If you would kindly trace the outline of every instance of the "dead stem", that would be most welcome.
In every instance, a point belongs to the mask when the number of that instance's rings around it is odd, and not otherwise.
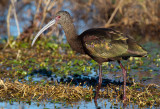
[[[17,81],[13,82],[6,80],[5,82],[2,80],[0,80],[0,93],[1,99],[8,100],[12,98],[20,100],[24,100],[35,101],[33,100],[39,101],[43,101],[52,100],[56,101],[56,100],[60,101],[73,102],[81,100],[92,100],[94,94],[93,92],[93,88],[91,87],[86,86],[85,88],[81,86],[77,86],[71,85],[71,83],[62,84],[54,83],[54,85],[51,85],[47,83],[45,84],[40,83],[34,84],[21,83]],[[154,88],[159,86],[153,84],[151,84],[147,86],[142,85],[138,84],[128,87],[127,85],[127,104],[134,103],[138,104],[139,106],[143,107],[147,105],[151,107],[155,105],[160,105],[160,96],[159,92],[160,92],[158,88]],[[114,91],[120,86],[117,86],[112,84],[105,86],[103,91],[101,90],[99,94],[99,97],[102,98],[109,98],[111,103],[112,102],[114,105],[118,104],[118,102],[122,101],[121,95],[123,94],[123,90],[120,90],[120,92]],[[137,86],[139,85],[142,87],[139,92],[136,86]]]

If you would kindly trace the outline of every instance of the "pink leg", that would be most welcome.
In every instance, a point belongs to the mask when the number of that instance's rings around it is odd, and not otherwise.
[[[124,102],[126,99],[126,70],[123,66],[119,60],[118,62],[121,68],[123,73],[124,83],[124,88],[123,86],[124,90],[123,88],[123,95],[124,93],[123,98]]]
[[[102,81],[102,65],[99,65],[99,84],[101,87]]]
[[[95,103],[96,104],[97,104],[97,100],[100,88],[101,88],[102,80],[102,66],[103,65],[99,64],[99,81],[98,86],[96,90],[96,94],[94,99]]]

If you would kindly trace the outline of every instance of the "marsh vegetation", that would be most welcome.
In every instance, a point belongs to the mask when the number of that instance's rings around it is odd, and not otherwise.
[[[122,0],[97,0],[60,0],[56,1],[48,0],[43,0],[31,1],[21,0],[14,2],[14,0],[0,0],[0,9],[4,9],[0,13],[1,16],[0,21],[0,69],[0,99],[1,103],[6,102],[10,104],[18,103],[26,103],[30,105],[36,104],[37,107],[42,105],[47,107],[47,103],[54,104],[55,108],[67,107],[80,108],[85,103],[92,103],[89,105],[94,105],[93,100],[95,95],[95,91],[98,80],[97,63],[89,57],[85,55],[75,54],[66,41],[63,31],[61,27],[55,26],[43,34],[36,43],[35,47],[31,47],[31,42],[37,31],[45,24],[54,17],[55,13],[60,10],[66,10],[72,13],[78,33],[80,33],[88,28],[95,27],[108,27],[116,29],[124,33],[125,34],[133,36],[148,52],[148,56],[140,58],[138,57],[131,57],[126,61],[122,61],[127,70],[127,107],[136,107],[143,108],[147,107],[154,108],[160,108],[160,50],[160,45],[159,41],[160,35],[160,2],[157,0],[130,0],[126,1]],[[98,105],[103,108],[107,107],[114,108],[123,108],[123,103],[122,98],[123,92],[122,88],[123,80],[120,67],[117,63],[113,62],[110,63],[106,62],[103,66],[103,78],[102,87],[99,94],[99,100]]]

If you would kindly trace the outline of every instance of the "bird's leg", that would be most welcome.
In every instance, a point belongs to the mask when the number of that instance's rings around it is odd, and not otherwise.
[[[97,100],[100,88],[101,88],[102,80],[102,66],[103,65],[99,64],[99,79],[98,86],[96,90],[96,95],[94,99],[95,104],[97,107]]]
[[[103,65],[99,64],[99,86],[101,86],[102,82],[102,66]]]
[[[123,92],[124,96],[123,94],[123,100],[126,101],[126,70],[120,61],[118,61],[119,64],[122,70],[123,74],[124,81]]]

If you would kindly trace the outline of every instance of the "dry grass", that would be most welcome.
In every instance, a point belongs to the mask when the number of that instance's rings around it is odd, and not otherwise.
[[[2,80],[0,80],[0,96],[2,100],[16,99],[21,100],[25,100],[32,101],[30,100],[39,101],[46,101],[50,100],[57,101],[63,101],[72,103],[73,101],[86,100],[92,100],[94,96],[93,88],[92,87],[88,87],[76,86],[69,84],[48,83],[44,84],[42,83],[32,84],[22,83],[17,81],[13,82],[6,80],[5,82]],[[127,86],[127,99],[128,97],[127,104],[132,103],[133,103],[137,104],[142,107],[147,106],[147,105],[151,107],[154,106],[159,106],[160,104],[160,86],[153,84],[146,86],[139,84],[134,83],[131,87]],[[123,89],[118,86],[112,84],[105,86],[103,91],[101,90],[100,89],[99,96],[101,98],[108,98],[111,102],[115,102],[112,104],[117,104],[123,100],[121,99],[122,95]]]
[[[155,84],[150,84],[146,86],[140,84],[136,84],[136,82],[132,87],[128,87],[128,91],[127,89],[128,94],[127,95],[129,102],[134,102],[138,104],[138,105],[143,107],[144,106],[149,105],[151,107],[155,105],[160,105],[160,86],[159,86]]]
[[[83,99],[92,99],[93,95],[92,87],[83,88],[82,86],[70,86],[70,84],[59,84],[55,83],[55,85],[46,84],[44,85],[41,83],[33,84],[21,83],[17,81],[13,82],[7,80],[7,81],[0,80],[0,95],[1,99],[6,100],[12,99],[13,98],[21,100],[30,100],[28,101],[35,100],[39,100],[37,101],[45,100],[49,100],[49,99],[53,100],[68,101],[68,102],[75,101]]]

